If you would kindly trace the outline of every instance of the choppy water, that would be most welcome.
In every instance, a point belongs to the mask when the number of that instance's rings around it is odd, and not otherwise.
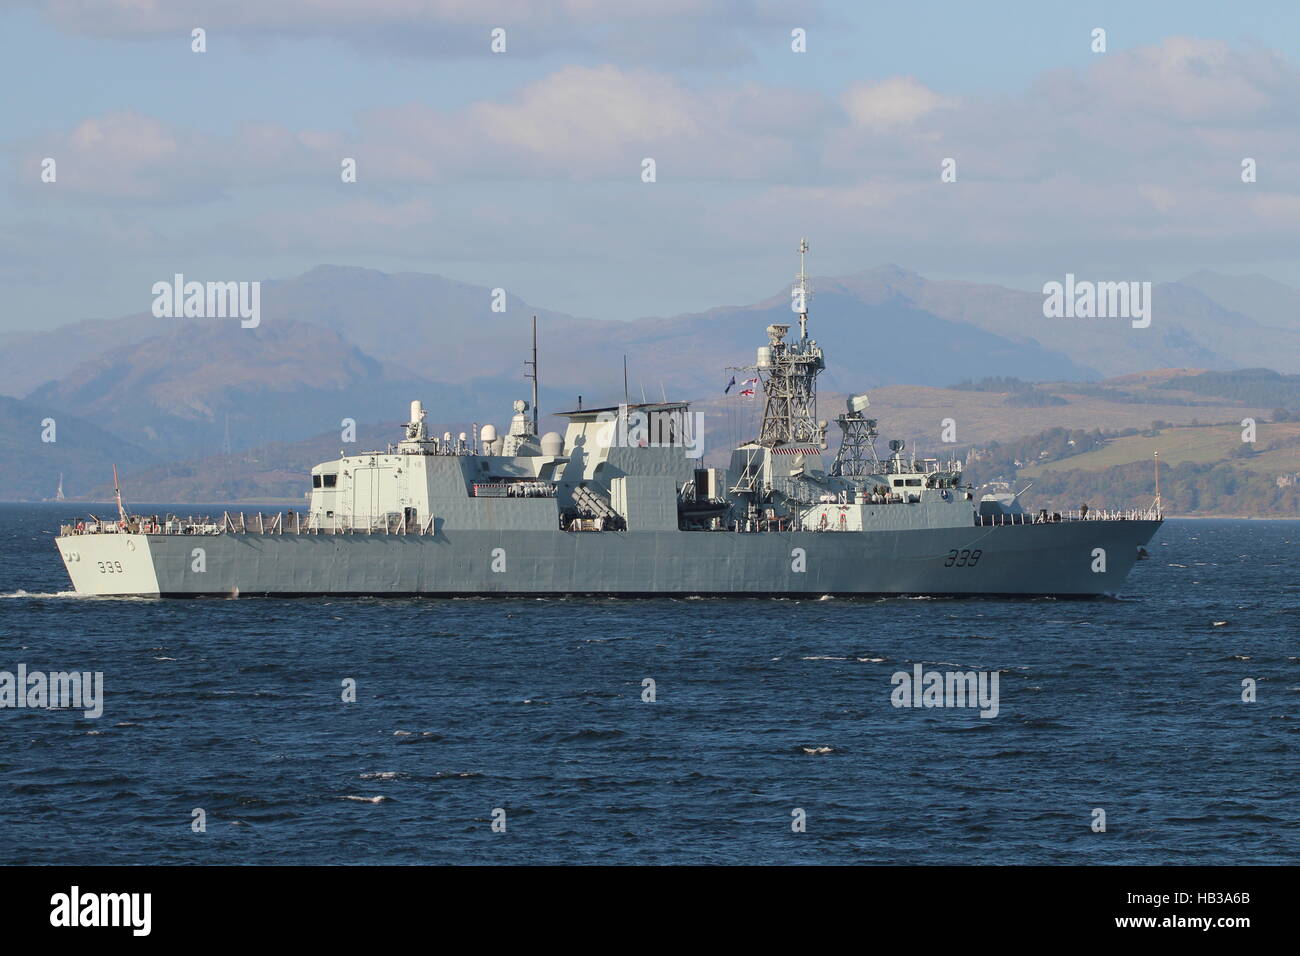
[[[422,600],[117,600],[73,598],[50,535],[71,507],[0,505],[0,669],[103,671],[105,704],[99,720],[66,711],[0,709],[0,863],[642,863],[1067,863],[1294,863],[1300,854],[1300,523],[1172,520],[1158,534],[1120,601]],[[1000,714],[983,720],[975,710],[893,708],[891,675],[918,662],[933,670],[999,670]],[[1258,681],[1258,701],[1242,703],[1242,679]],[[793,808],[807,812],[807,833],[791,832]],[[1107,833],[1092,833],[1093,808],[1105,809]],[[357,702],[341,702],[344,679],[357,681]],[[191,832],[193,809],[206,811],[207,832]],[[506,832],[491,831],[494,807],[506,810]],[[645,677],[656,681],[657,701],[641,701]]]

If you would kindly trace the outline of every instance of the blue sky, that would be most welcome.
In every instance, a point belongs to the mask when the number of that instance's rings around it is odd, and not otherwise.
[[[0,213],[1,332],[146,310],[152,283],[179,271],[203,280],[292,276],[322,262],[430,272],[497,287],[545,308],[611,319],[674,313],[766,297],[788,282],[798,236],[809,235],[815,272],[835,275],[892,261],[925,274],[1035,287],[1068,271],[1117,279],[1171,279],[1199,268],[1264,273],[1296,284],[1300,5],[1199,3],[781,3],[717,0],[426,3],[418,16],[397,0],[169,2],[0,2],[0,47],[5,75]],[[1238,164],[1247,155],[1259,160],[1259,182],[1241,184]],[[507,53],[488,52],[490,24],[507,28]],[[340,157],[358,157],[359,182],[339,182]],[[189,25],[208,29],[208,53],[190,52]],[[939,184],[939,160],[957,157],[958,182]],[[59,161],[59,182],[39,183],[39,160]],[[808,30],[808,53],[790,51],[790,28]],[[640,182],[641,157],[656,157],[658,181]],[[1092,28],[1107,30],[1107,52],[1090,50]]]

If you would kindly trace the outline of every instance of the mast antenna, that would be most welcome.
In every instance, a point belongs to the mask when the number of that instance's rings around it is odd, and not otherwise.
[[[118,475],[115,462],[113,466],[115,497],[120,521],[125,523],[127,519],[127,514],[123,504]]]
[[[800,321],[801,341],[807,341],[807,332],[808,310],[807,300],[810,293],[808,287],[805,260],[806,254],[809,248],[806,238],[801,238],[799,246],[800,260],[800,271],[797,277],[797,283],[794,289]]]
[[[535,314],[532,318],[532,343],[531,360],[524,363],[530,369],[524,376],[532,380],[532,387],[533,435],[539,435],[538,390],[537,337],[537,318]]]
[[[1159,455],[1158,450],[1154,452],[1156,492],[1154,506],[1157,517],[1161,516],[1162,510],[1162,506],[1160,486]]]

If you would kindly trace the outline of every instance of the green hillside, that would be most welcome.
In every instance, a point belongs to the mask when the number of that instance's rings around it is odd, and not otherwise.
[[[1150,462],[1157,451],[1163,464],[1171,466],[1189,462],[1201,464],[1231,460],[1248,470],[1259,473],[1279,473],[1300,470],[1300,423],[1274,423],[1260,422],[1257,426],[1253,449],[1242,442],[1242,427],[1238,424],[1171,427],[1148,433],[1111,438],[1100,448],[1067,458],[1017,469],[1021,478],[1036,478],[1048,472],[1065,470],[1096,471],[1140,461]]]
[[[967,475],[975,484],[995,480],[1011,481],[1019,487],[1030,486],[1020,500],[1028,508],[1073,508],[1084,502],[1095,508],[1122,509],[1148,507],[1155,495],[1154,452],[1160,451],[1162,500],[1167,515],[1245,515],[1265,517],[1295,517],[1300,515],[1300,484],[1295,483],[1300,472],[1300,423],[1259,421],[1254,444],[1243,443],[1240,423],[1155,428],[1114,432],[1053,429],[1008,443],[994,443],[969,453]]]

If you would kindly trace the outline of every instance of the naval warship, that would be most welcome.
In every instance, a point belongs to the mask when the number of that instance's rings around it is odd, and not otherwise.
[[[539,434],[535,324],[531,367],[532,403],[518,399],[505,434],[488,425],[469,434],[431,433],[421,401],[413,401],[402,439],[384,450],[343,456],[313,468],[307,509],[268,515],[225,514],[219,519],[133,516],[117,494],[117,517],[64,524],[56,542],[76,592],[88,595],[152,597],[362,595],[493,596],[731,596],[794,597],[903,595],[1100,597],[1115,595],[1162,521],[1158,495],[1148,511],[1026,511],[1012,495],[982,495],[962,481],[962,462],[919,459],[896,439],[880,454],[868,396],[852,395],[836,419],[839,447],[828,462],[827,420],[817,418],[817,377],[825,367],[825,351],[808,335],[810,291],[802,242],[791,307],[799,326],[771,324],[749,370],[764,398],[756,437],[732,449],[728,467],[705,467],[699,455],[699,417],[685,401],[629,403],[559,412],[565,431]]]

